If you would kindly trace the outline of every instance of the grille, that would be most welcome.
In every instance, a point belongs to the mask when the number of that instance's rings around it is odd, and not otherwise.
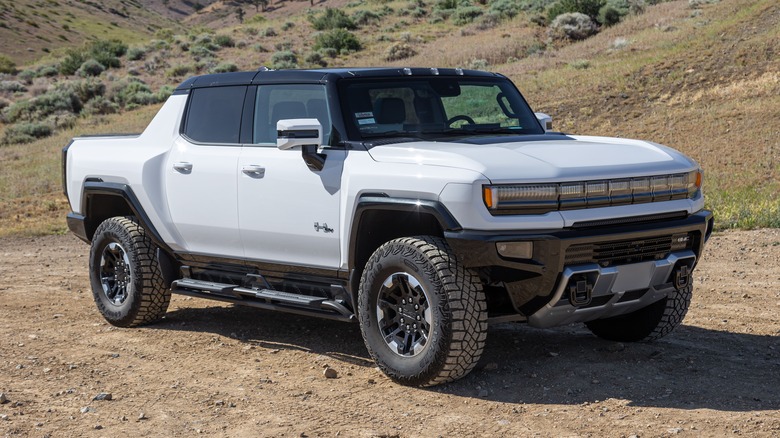
[[[667,257],[670,252],[691,249],[693,242],[693,236],[689,233],[681,233],[677,234],[639,239],[624,240],[590,244],[579,244],[570,246],[566,251],[565,260],[565,265],[571,265],[587,263],[596,263],[603,267],[607,266],[641,262],[646,261],[659,260]]]

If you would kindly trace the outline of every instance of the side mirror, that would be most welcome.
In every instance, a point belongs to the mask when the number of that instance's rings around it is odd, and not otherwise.
[[[322,144],[323,140],[322,127],[318,119],[312,118],[310,119],[286,119],[277,121],[277,148],[280,150],[288,150],[300,146],[303,159],[309,168],[314,171],[319,171],[323,169],[327,155],[318,153],[318,149]]]
[[[287,150],[298,146],[313,145],[319,147],[322,143],[323,138],[322,133],[322,126],[316,118],[309,119],[286,119],[277,121],[277,148],[281,150]]]
[[[552,117],[544,113],[540,113],[538,111],[535,115],[537,119],[541,124],[545,131],[546,132],[551,131],[552,129]]]

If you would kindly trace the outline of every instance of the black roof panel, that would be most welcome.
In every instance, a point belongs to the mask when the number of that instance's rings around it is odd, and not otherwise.
[[[223,73],[190,77],[180,84],[175,90],[184,91],[193,88],[271,83],[288,83],[292,82],[305,83],[322,83],[343,78],[372,77],[439,76],[496,77],[504,78],[501,74],[481,71],[447,68],[371,68],[362,67],[358,68],[304,69],[276,70],[263,70],[243,72]]]

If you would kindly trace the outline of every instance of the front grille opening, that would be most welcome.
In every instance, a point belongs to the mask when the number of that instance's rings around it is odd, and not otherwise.
[[[694,237],[692,233],[677,233],[677,234],[639,239],[622,240],[602,243],[573,245],[567,248],[565,256],[565,265],[572,265],[590,263],[596,263],[603,267],[664,259],[672,252],[691,249],[693,245]]]

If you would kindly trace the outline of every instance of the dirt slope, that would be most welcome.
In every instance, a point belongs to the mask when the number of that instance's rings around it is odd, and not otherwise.
[[[199,432],[215,436],[562,436],[665,436],[780,435],[780,263],[780,230],[720,233],[711,240],[696,276],[697,287],[693,305],[684,325],[669,337],[654,344],[616,344],[595,339],[579,325],[541,331],[510,323],[491,327],[486,352],[477,370],[459,382],[431,389],[410,389],[390,383],[369,361],[356,325],[272,313],[176,296],[164,322],[141,329],[118,329],[106,324],[94,308],[87,278],[87,247],[72,236],[0,239],[0,390],[11,401],[0,405],[0,436],[190,436]],[[338,379],[324,379],[325,364],[338,371]],[[111,392],[112,401],[92,401],[100,392]]]

